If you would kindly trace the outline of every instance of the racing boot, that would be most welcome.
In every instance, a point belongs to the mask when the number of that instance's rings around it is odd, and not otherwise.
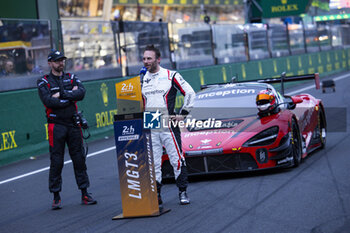
[[[59,193],[60,192],[55,192],[54,195],[54,197],[52,205],[52,210],[57,210],[62,208],[61,203],[61,199]]]
[[[181,160],[182,165],[181,168],[181,172],[179,176],[178,176],[176,180],[176,184],[179,189],[179,196],[180,204],[183,205],[190,204],[190,201],[187,195],[187,192],[186,192],[188,184],[188,174],[187,167],[185,161],[186,160]]]
[[[163,207],[163,204],[162,206],[163,202],[161,196],[161,188],[162,184],[158,182],[157,183],[157,192],[158,200],[159,210],[161,211]]]
[[[84,205],[92,205],[97,204],[97,201],[92,197],[90,193],[88,193],[86,189],[82,189],[82,199],[81,203]]]
[[[179,190],[179,200],[181,205],[185,205],[190,204],[190,199],[188,198],[186,190],[183,191]]]

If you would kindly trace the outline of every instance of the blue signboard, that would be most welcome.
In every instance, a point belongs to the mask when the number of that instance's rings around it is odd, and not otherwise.
[[[131,120],[120,120],[114,122],[115,138],[116,148],[117,152],[118,168],[123,211],[123,217],[133,217],[142,216],[159,215],[159,210],[156,185],[155,174],[153,163],[153,157],[150,131],[146,129],[143,129],[143,119],[133,119]]]

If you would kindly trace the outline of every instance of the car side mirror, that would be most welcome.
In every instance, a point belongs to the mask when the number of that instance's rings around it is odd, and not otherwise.
[[[300,97],[291,97],[294,104],[302,103],[303,101],[304,100]]]
[[[294,109],[295,109],[296,105],[303,102],[303,99],[299,97],[289,97],[289,101],[285,104],[287,104],[287,108],[291,110]]]

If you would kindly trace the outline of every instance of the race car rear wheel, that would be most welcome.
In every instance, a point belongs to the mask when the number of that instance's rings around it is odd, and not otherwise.
[[[291,131],[291,141],[292,145],[293,163],[293,167],[297,167],[301,163],[302,149],[302,144],[301,137],[298,125],[294,118],[293,120],[292,118]]]

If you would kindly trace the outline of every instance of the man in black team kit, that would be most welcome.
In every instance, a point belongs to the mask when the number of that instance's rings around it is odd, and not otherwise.
[[[177,91],[184,95],[184,103],[180,111],[180,115],[184,116],[187,115],[194,102],[195,93],[191,86],[186,82],[178,72],[166,69],[160,66],[160,51],[152,45],[148,45],[145,49],[143,56],[143,62],[144,66],[147,70],[142,79],[142,94],[146,111],[159,111],[166,116],[170,116],[170,119],[174,119],[175,115],[175,102]],[[161,168],[162,155],[164,146],[168,155],[171,166],[172,165],[176,181],[176,184],[179,189],[179,195],[180,205],[189,204],[190,201],[187,195],[188,177],[185,159],[182,152],[180,131],[179,127],[174,127],[170,124],[168,128],[161,130],[152,129],[151,132],[152,144],[154,159],[155,172],[157,184],[158,198],[159,205],[161,205],[162,201],[160,193],[162,177]],[[145,69],[140,70],[144,73]]]
[[[87,191],[89,184],[89,179],[87,174],[86,159],[84,150],[81,126],[77,121],[77,107],[76,102],[82,100],[85,95],[85,88],[77,77],[73,74],[63,72],[66,58],[60,51],[54,50],[48,56],[48,64],[51,68],[51,72],[43,77],[38,79],[37,84],[40,98],[46,109],[46,115],[48,123],[49,146],[50,156],[49,189],[54,195],[52,209],[61,209],[61,201],[60,194],[62,183],[62,179],[61,174],[64,163],[64,156],[65,144],[67,143],[69,149],[69,153],[73,163],[76,182],[82,194],[82,204],[89,205],[98,203]]]

